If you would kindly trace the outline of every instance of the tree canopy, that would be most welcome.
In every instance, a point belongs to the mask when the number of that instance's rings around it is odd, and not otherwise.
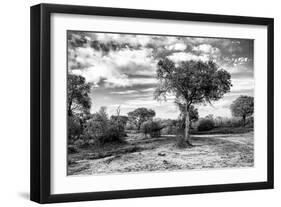
[[[158,62],[157,77],[160,83],[157,88],[155,92],[155,98],[164,98],[168,93],[172,93],[179,99],[184,99],[185,104],[189,105],[198,103],[216,101],[223,97],[225,93],[230,91],[231,83],[231,77],[229,73],[225,70],[219,69],[217,64],[212,61],[205,62],[199,61],[188,61],[182,62],[176,66],[175,63],[168,59],[163,59]]]
[[[243,121],[243,125],[245,126],[246,122],[246,117],[251,116],[254,112],[254,98],[250,96],[239,96],[231,105],[231,111],[233,116],[237,117],[241,117]]]
[[[149,120],[151,120],[155,115],[155,111],[151,109],[143,108],[138,108],[133,111],[129,112],[128,115],[129,121],[133,123],[136,126],[138,130],[140,130],[141,124],[146,121]]]
[[[90,83],[86,83],[85,78],[79,75],[69,74],[68,73],[67,80],[67,86],[68,110],[68,116],[72,116],[75,112],[75,114],[89,112],[91,105],[91,101],[89,95],[91,89],[91,85]]]

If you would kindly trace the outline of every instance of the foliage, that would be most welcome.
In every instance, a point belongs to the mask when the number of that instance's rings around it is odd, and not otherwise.
[[[206,62],[198,61],[188,61],[182,62],[177,66],[170,60],[166,58],[158,62],[157,77],[159,80],[159,85],[155,92],[155,98],[159,99],[163,98],[166,99],[166,94],[174,94],[179,102],[185,106],[186,122],[185,137],[186,141],[189,136],[189,107],[193,104],[205,102],[209,102],[218,100],[223,97],[224,94],[230,91],[231,84],[230,75],[226,70],[220,69],[218,67],[214,62],[210,61]]]
[[[67,125],[68,129],[68,138],[69,142],[72,142],[79,138],[80,134],[82,133],[81,130],[80,120],[79,117],[75,116],[74,116],[69,117],[68,115],[68,121]]]
[[[173,135],[177,134],[178,130],[177,131],[178,127],[178,120],[173,120],[170,119],[166,120],[162,120],[161,124],[163,124],[161,125],[165,127],[161,130],[161,134],[169,135]]]
[[[233,117],[229,118],[225,117],[215,117],[214,120],[215,123],[215,127],[227,127],[231,128],[234,127],[238,127],[243,126],[243,123],[240,118]]]
[[[150,120],[143,122],[140,129],[142,133],[144,133],[146,137],[148,133],[152,138],[156,137],[160,137],[161,135],[161,130],[163,127],[159,121],[155,121]]]
[[[210,130],[206,131],[194,131],[193,134],[200,134],[198,135],[205,134],[209,135],[214,134],[238,134],[252,132],[253,130],[253,128],[249,127],[217,127]]]
[[[122,137],[126,136],[125,135],[124,129],[125,125],[125,123],[121,121],[118,121],[119,118],[114,117],[110,119],[108,118],[108,114],[106,113],[106,109],[105,107],[101,107],[98,113],[93,114],[91,119],[87,121],[86,126],[84,130],[84,140],[91,144],[98,145],[99,145],[103,144],[107,142],[111,142],[120,141]]]
[[[112,122],[116,122],[121,123],[119,124],[125,127],[128,121],[128,117],[126,116],[122,116],[112,115],[110,118],[110,119]]]
[[[188,110],[189,114],[189,127],[192,128],[192,123],[198,121],[199,117],[198,109],[196,108],[192,105],[190,105]],[[181,127],[184,129],[185,128],[185,124],[183,123],[185,123],[186,115],[185,110],[186,106],[180,102],[176,100],[175,102],[178,106],[180,110],[181,113],[180,116],[181,121],[182,125]]]
[[[237,117],[241,117],[243,121],[243,124],[245,127],[246,123],[246,117],[251,116],[254,112],[254,98],[249,96],[239,96],[231,105],[231,111],[233,116]]]
[[[110,142],[121,141],[121,137],[122,138],[126,135],[124,130],[124,126],[119,124],[115,122],[111,122],[110,120],[110,124],[108,128],[108,132],[107,133],[105,142]]]
[[[102,108],[97,113],[93,114],[92,118],[86,123],[86,126],[84,130],[84,140],[87,141],[91,141],[92,144],[101,144],[105,142],[107,138],[107,136],[109,125],[109,121],[108,116],[106,112],[104,107],[100,107]]]
[[[255,127],[254,126],[254,117],[249,117],[247,118],[246,119],[246,127],[251,128]]]
[[[137,128],[139,130],[140,130],[141,124],[146,121],[148,120],[152,120],[152,119],[155,115],[155,111],[151,109],[143,108],[138,108],[128,113],[128,117],[130,122],[134,124]]]
[[[130,122],[127,122],[125,126],[126,131],[127,130],[134,131],[136,134],[138,132],[136,126]]]
[[[68,145],[68,153],[71,154],[79,152],[78,151],[77,147],[73,145]]]
[[[161,130],[161,134],[168,135],[174,135],[178,133],[178,127],[170,125],[168,126],[167,126]]]
[[[218,100],[223,97],[225,93],[230,91],[231,83],[230,78],[230,74],[226,70],[220,69],[218,67],[215,63],[211,61],[207,62],[197,61],[189,61],[181,62],[177,68],[172,61],[168,59],[158,61],[157,77],[160,81],[159,87],[157,89],[155,93],[156,97],[164,97],[168,93],[174,93],[179,100],[184,99],[185,104],[189,105],[199,103],[206,101],[208,102]]]
[[[85,78],[79,75],[69,74],[68,73],[67,80],[67,100],[68,98],[67,104],[67,108],[68,116],[74,115],[72,114],[89,112],[89,110],[91,106],[91,101],[89,95],[91,88],[91,84],[86,82]]]
[[[197,130],[200,131],[207,131],[213,129],[215,127],[214,120],[209,118],[203,118],[205,119],[201,119],[199,122],[199,124]]]

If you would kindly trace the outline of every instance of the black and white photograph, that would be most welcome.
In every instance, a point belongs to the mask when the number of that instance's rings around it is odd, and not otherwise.
[[[91,175],[117,173],[150,172],[157,172],[181,170],[205,170],[229,168],[250,168],[254,166],[254,40],[212,37],[170,36],[161,35],[110,33],[90,31],[67,31],[67,163],[67,175]]]

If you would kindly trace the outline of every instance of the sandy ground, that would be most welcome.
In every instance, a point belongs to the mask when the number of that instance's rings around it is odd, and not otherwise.
[[[250,167],[254,166],[253,132],[250,133],[230,135],[193,135],[191,141],[194,146],[193,148],[180,149],[176,147],[176,136],[163,136],[155,139],[145,138],[137,134],[130,134],[126,141],[128,143],[120,144],[113,144],[105,146],[101,149],[95,149],[91,148],[85,149],[80,149],[78,153],[68,155],[69,164],[68,167],[68,175],[85,175],[111,173],[150,171],[156,171],[193,169],[214,168],[227,168]]]

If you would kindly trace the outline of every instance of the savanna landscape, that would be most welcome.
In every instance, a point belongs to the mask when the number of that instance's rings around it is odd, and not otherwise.
[[[101,33],[74,31],[68,31],[67,113],[68,117],[67,139],[67,175],[89,175],[115,173],[210,169],[254,167],[254,95],[253,72],[253,41],[216,38],[205,38],[147,35]]]

